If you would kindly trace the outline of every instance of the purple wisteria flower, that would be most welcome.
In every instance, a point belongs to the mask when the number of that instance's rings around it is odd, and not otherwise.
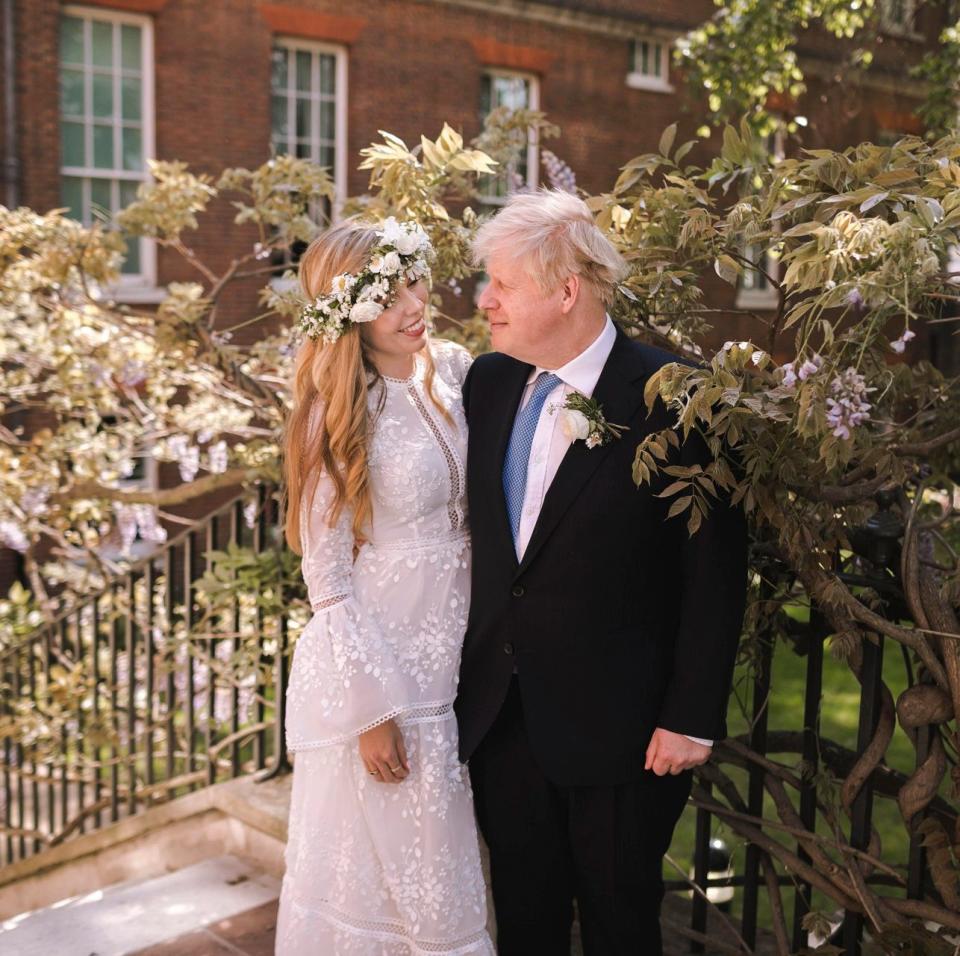
[[[551,151],[544,149],[541,153],[541,159],[551,187],[558,190],[575,194],[577,189],[576,177],[570,166]]]
[[[899,338],[890,342],[891,347],[893,351],[899,354],[903,354],[906,347],[906,343],[916,337],[916,333],[907,328]]]
[[[858,288],[855,287],[848,292],[845,299],[848,304],[856,308],[862,308],[864,305],[864,299]]]
[[[876,389],[867,387],[865,377],[850,366],[846,371],[834,378],[830,385],[832,396],[827,398],[827,422],[835,436],[846,440],[851,437],[851,429],[869,420],[869,412],[872,406],[866,399],[867,395]]]

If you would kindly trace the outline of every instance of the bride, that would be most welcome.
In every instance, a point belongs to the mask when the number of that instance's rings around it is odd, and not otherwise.
[[[420,226],[389,219],[379,227],[347,221],[316,238],[302,257],[299,276],[309,303],[300,320],[307,337],[297,357],[293,408],[285,434],[286,538],[300,555],[313,615],[295,647],[287,704],[286,737],[295,758],[284,875],[275,944],[277,956],[419,956],[423,954],[494,954],[486,929],[486,905],[469,780],[457,757],[457,726],[452,708],[469,600],[469,544],[465,508],[466,425],[459,392],[471,357],[454,343],[428,340],[426,328],[430,243]]]

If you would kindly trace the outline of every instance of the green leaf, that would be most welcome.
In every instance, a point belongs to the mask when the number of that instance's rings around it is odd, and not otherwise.
[[[688,507],[689,507],[693,500],[693,496],[686,496],[675,501],[671,506],[666,517],[671,518],[683,512]]]
[[[722,252],[714,261],[714,268],[719,278],[735,286],[742,271],[742,267],[732,257]]]
[[[678,123],[673,123],[664,130],[661,136],[659,143],[658,150],[661,155],[665,157],[669,157],[670,152],[676,137],[678,127]]]
[[[888,191],[884,191],[876,194],[865,200],[861,204],[859,208],[861,212],[866,212],[890,196]]]

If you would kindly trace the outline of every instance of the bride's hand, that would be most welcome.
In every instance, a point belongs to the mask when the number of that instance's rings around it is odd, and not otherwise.
[[[409,775],[409,765],[402,733],[395,721],[391,719],[359,735],[359,750],[361,758],[368,772],[378,781],[390,783],[399,783]]]

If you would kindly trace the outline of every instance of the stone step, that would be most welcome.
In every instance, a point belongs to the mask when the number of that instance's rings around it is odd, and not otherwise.
[[[47,907],[13,917],[0,924],[0,952],[25,956],[123,956],[206,928],[277,901],[281,881],[235,856],[222,856],[200,862],[164,876],[121,883],[91,893],[62,900]],[[228,941],[222,951],[229,951]]]

